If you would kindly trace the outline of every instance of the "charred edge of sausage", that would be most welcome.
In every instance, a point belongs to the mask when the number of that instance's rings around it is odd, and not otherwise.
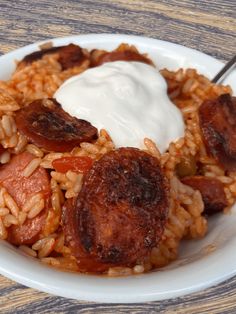
[[[71,44],[68,45],[63,47],[59,50],[59,58],[58,60],[62,67],[62,70],[67,70],[65,69],[71,68],[75,66],[80,66],[85,60],[89,60],[89,54],[88,56],[86,55],[81,47],[77,45]]]
[[[88,209],[85,207],[86,208],[82,208],[80,212],[76,211],[76,218],[75,216],[76,221],[79,221],[79,227],[80,241],[82,245],[86,252],[90,252],[94,245],[94,239],[95,235],[94,230],[93,228],[90,228],[89,222],[93,222],[93,218]],[[77,207],[78,205],[78,201],[77,199],[76,206]]]
[[[223,183],[216,178],[211,178],[199,175],[195,176],[191,176],[180,179],[182,183],[191,187],[196,190],[197,190],[201,193],[204,205],[204,210],[202,214],[206,216],[211,216],[217,213],[221,212],[228,206],[228,202],[227,201]]]
[[[122,51],[116,50],[110,52],[104,51],[99,52],[101,51],[94,49],[96,50],[92,50],[91,55],[91,67],[94,67],[102,65],[104,63],[118,61],[133,61],[145,63],[153,66],[153,62],[147,57],[137,52],[130,50],[126,50]]]
[[[63,46],[53,47],[36,51],[32,53],[25,56],[20,63],[20,64],[24,63],[29,64],[35,61],[39,60],[45,55],[50,54],[59,53],[59,57],[58,61],[61,65],[62,66],[62,70],[65,70],[74,66],[79,66],[85,60],[89,58],[84,54],[82,49],[78,45],[72,44],[68,44],[70,45]]]
[[[65,124],[63,130],[65,133],[78,135],[79,134],[86,137],[86,132],[78,130],[77,126],[74,124],[79,123],[80,123],[81,129],[84,125],[84,127],[90,127],[91,138],[92,140],[97,138],[97,129],[91,125],[91,123],[83,119],[78,119],[75,117],[70,116],[66,111],[64,111],[60,103],[58,103],[55,98],[50,98],[48,99],[42,103],[44,107],[48,108],[51,111],[49,111],[44,115],[47,115],[47,120],[45,124],[45,128],[42,130],[47,132],[47,129],[50,127],[60,128],[63,124],[63,120]],[[62,112],[55,112],[55,108],[59,109]],[[58,136],[60,140],[60,138],[61,134],[59,132]],[[69,121],[70,120],[68,124],[66,119],[66,117]],[[62,115],[63,113],[65,116],[64,118]],[[42,123],[44,123],[44,121],[42,118]],[[36,112],[36,116],[37,118],[37,114]]]
[[[230,111],[231,109],[233,113],[236,114],[236,107],[232,103],[236,101],[236,97],[231,96],[229,93],[227,93],[225,94],[220,95],[218,99],[219,99],[220,104],[223,105],[227,104],[228,107],[229,105]]]
[[[57,46],[59,47],[53,47],[36,51],[27,55],[23,58],[21,62],[25,62],[25,63],[29,64],[40,59],[45,55],[48,54],[52,54],[58,52],[58,50],[62,48],[62,46]]]
[[[29,141],[47,150],[64,151],[70,150],[84,141],[91,141],[96,139],[98,135],[97,129],[88,121],[76,118],[71,116],[61,108],[61,106],[55,99],[52,98],[48,99],[41,99],[34,101],[26,107],[24,107],[17,111],[15,120],[18,130],[27,137]]]
[[[228,171],[236,171],[236,140],[232,137],[236,129],[236,97],[233,97],[229,94],[224,94],[213,100],[207,100],[203,103],[199,109],[199,116],[200,126],[204,142],[208,153],[219,162],[224,169]]]

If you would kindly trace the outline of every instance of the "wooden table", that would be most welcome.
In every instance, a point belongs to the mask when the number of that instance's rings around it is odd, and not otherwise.
[[[64,1],[49,0],[31,1],[22,0],[14,1],[0,0],[0,54],[6,53],[14,49],[36,41],[75,34],[98,33],[121,33],[147,36],[177,43],[196,49],[216,57],[221,60],[226,61],[235,53],[236,39],[235,35],[236,27],[235,0],[162,0],[158,1],[150,0],[84,0],[78,1],[74,0]],[[236,313],[236,277],[210,289],[184,297],[164,301],[139,304],[125,305],[97,304],[72,300],[56,297],[25,287],[10,280],[0,276],[0,313],[89,313],[93,312],[100,313],[216,313]]]

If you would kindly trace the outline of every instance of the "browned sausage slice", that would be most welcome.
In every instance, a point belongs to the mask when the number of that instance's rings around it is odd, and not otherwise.
[[[106,269],[111,265],[116,266],[131,266],[138,262],[143,261],[153,247],[157,246],[163,232],[168,212],[168,196],[169,186],[157,159],[144,152],[134,148],[121,148],[106,154],[98,161],[94,165],[85,177],[82,189],[76,201],[64,208],[63,214],[64,228],[67,240],[78,262],[90,259],[91,265],[82,262],[83,271],[99,271]]]
[[[182,183],[188,185],[197,190],[199,190],[202,196],[204,204],[204,214],[208,215],[212,215],[218,212],[219,212],[223,211],[226,206],[228,206],[227,200],[226,197],[224,190],[224,185],[218,179],[201,176],[194,176],[190,177],[186,177],[182,179],[181,178]]]
[[[23,176],[23,171],[30,161],[34,159],[33,155],[27,152],[24,152],[11,158],[9,163],[1,167],[0,172],[0,184],[6,188],[8,192],[14,199],[19,207],[21,208],[27,200],[36,193],[40,192],[43,196],[46,204],[45,208],[39,215],[32,219],[27,219],[23,225],[21,226],[12,225],[9,229],[9,234],[8,241],[16,245],[25,244],[32,244],[37,240],[40,233],[42,231],[46,221],[51,192],[49,176],[46,170],[42,167],[38,167],[31,176],[27,177]]]
[[[61,48],[59,51],[59,58],[58,60],[62,67],[62,70],[67,70],[65,69],[71,68],[76,66],[80,66],[85,60],[89,60],[89,54],[86,54],[83,49],[82,49],[78,46],[73,44],[69,44],[69,45],[61,47]]]
[[[78,236],[77,230],[75,226],[76,224],[75,220],[76,218],[76,199],[68,199],[63,206],[62,212],[62,216],[63,228],[66,236],[65,240],[65,244],[69,246],[72,250],[73,255],[77,257],[77,263],[80,271],[85,272],[90,272],[99,273],[103,272],[113,265],[112,264],[104,263],[98,261],[90,257],[84,249],[82,245]]]
[[[97,50],[95,49],[91,52],[90,56],[91,60],[91,65],[94,66],[98,66],[102,64],[107,62],[122,61],[133,61],[145,63],[151,65],[153,65],[153,63],[149,58],[144,55],[139,53],[135,48],[126,44],[121,44],[118,48],[113,51],[109,52],[101,50]]]
[[[49,54],[58,53],[59,57],[58,61],[61,65],[63,70],[76,66],[80,66],[85,60],[89,60],[89,55],[85,53],[83,49],[81,49],[78,45],[72,44],[66,45],[68,46],[52,47],[47,49],[43,49],[39,51],[34,52],[24,57],[22,61],[19,64],[20,67],[23,64],[28,64],[38,60],[42,58],[44,55]]]
[[[97,138],[97,129],[88,122],[83,120],[72,117],[61,108],[60,104],[53,99],[34,100],[30,105],[19,110],[16,114],[15,120],[18,130],[27,137],[29,141],[46,150],[51,151],[63,152],[72,150],[76,146],[85,141],[90,141]]]
[[[234,171],[236,170],[236,97],[232,97],[228,94],[224,94],[217,98],[217,99],[205,101],[200,107],[199,112],[200,125],[203,137],[208,153],[214,157],[224,168],[225,170]]]

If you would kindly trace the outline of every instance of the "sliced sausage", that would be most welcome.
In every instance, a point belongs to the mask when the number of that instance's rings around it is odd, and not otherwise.
[[[19,110],[16,114],[15,120],[18,130],[27,137],[30,142],[48,151],[52,151],[63,152],[72,150],[76,146],[85,141],[91,142],[90,141],[97,138],[97,129],[88,122],[83,120],[72,117],[61,108],[60,104],[53,99],[34,100],[30,105]]]
[[[150,252],[153,247],[157,246],[163,232],[168,212],[168,204],[169,186],[157,159],[144,152],[134,148],[121,148],[104,155],[99,161],[95,162],[92,168],[85,176],[82,189],[74,203],[67,204],[63,210],[64,231],[68,242],[83,271],[103,271],[111,265],[116,266],[133,266],[137,261],[141,262]],[[88,258],[91,264],[85,264]]]
[[[6,149],[1,145],[3,144],[0,144],[0,155],[4,152],[5,152]]]
[[[77,45],[73,44],[70,44],[66,46],[52,47],[47,49],[43,49],[32,53],[24,57],[22,61],[18,65],[19,67],[25,64],[29,64],[42,58],[44,55],[58,53],[59,57],[58,61],[61,65],[62,66],[62,70],[65,70],[72,67],[79,66],[86,60],[89,60],[89,54],[87,53]]]
[[[130,47],[125,45],[122,45],[115,50],[111,52],[104,51],[98,50],[93,50],[91,53],[91,65],[94,66],[98,66],[102,64],[107,62],[122,61],[133,61],[145,63],[151,65],[153,65],[152,61],[144,55],[140,54],[137,50],[135,50]]]
[[[46,222],[48,211],[49,210],[44,210],[32,219],[27,219],[24,224],[20,226],[14,225],[12,225],[9,229],[8,236],[7,240],[11,243],[15,245],[30,245],[34,244],[38,239],[39,241],[39,237],[43,230]]]
[[[79,271],[86,272],[100,273],[103,272],[114,265],[107,263],[103,263],[90,257],[89,254],[87,254],[82,245],[79,238],[76,226],[77,226],[76,219],[76,199],[68,199],[64,204],[62,210],[62,217],[63,227],[65,234],[65,244],[70,246],[73,255],[77,258],[77,262]]]
[[[50,183],[48,174],[44,168],[38,167],[30,177],[23,177],[23,170],[34,157],[33,155],[27,152],[24,152],[20,154],[12,157],[9,163],[0,168],[0,185],[6,188],[8,192],[16,202],[19,207],[21,208],[27,200],[36,193],[42,193],[46,204],[45,208],[39,215],[32,219],[27,219],[25,223],[21,226],[12,225],[9,229],[9,242],[17,245],[22,244],[29,244],[34,243],[42,230],[46,220],[47,214],[47,209],[50,198]]]
[[[89,60],[89,54],[84,52],[86,51],[85,50],[80,48],[78,45],[70,44],[69,45],[61,47],[61,48],[59,51],[59,58],[58,60],[62,67],[62,70],[67,70],[65,69],[71,68],[77,66],[79,66],[86,60],[90,61]]]
[[[205,101],[201,106],[199,110],[199,114],[200,126],[202,133],[203,139],[207,149],[208,153],[214,157],[223,167],[225,170],[234,171],[236,170],[236,97],[232,97],[228,94],[224,94],[217,98],[217,99]]]
[[[226,206],[228,206],[227,200],[226,197],[224,190],[224,185],[218,179],[201,176],[194,176],[190,177],[186,177],[181,180],[182,182],[183,183],[190,186],[194,189],[199,190],[202,196],[204,204],[204,214],[208,215],[212,215],[218,212],[219,212],[223,211]]]

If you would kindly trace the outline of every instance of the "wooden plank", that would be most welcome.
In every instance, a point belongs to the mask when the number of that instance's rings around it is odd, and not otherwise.
[[[7,279],[1,277],[0,281],[5,283],[9,287],[4,290],[1,287],[0,292],[0,313],[4,313],[8,314],[13,313],[77,313],[82,312],[85,314],[93,312],[100,313],[168,313],[187,314],[191,313],[196,314],[210,314],[214,313],[217,314],[236,313],[236,299],[235,295],[236,287],[236,277],[217,286],[206,290],[183,297],[156,302],[152,302],[131,304],[115,304],[95,303],[82,301],[78,301],[54,296],[28,288],[26,288],[21,285],[13,283]]]
[[[209,10],[206,14],[206,6],[203,6],[204,10],[194,8],[194,6],[185,8],[178,6],[176,2],[169,1],[165,4],[154,1],[134,1],[128,2],[123,0],[117,1],[71,1],[67,3],[63,1],[55,8],[50,1],[44,0],[30,4],[26,1],[19,0],[15,5],[8,1],[2,1],[1,6],[1,14],[4,18],[0,19],[0,31],[1,53],[6,52],[17,47],[42,39],[73,34],[96,33],[122,33],[148,36],[177,43],[206,52],[223,60],[227,60],[232,56],[236,42],[234,34],[236,27],[235,20],[226,12],[224,16],[219,19],[217,14],[220,14],[220,10]],[[233,1],[226,1],[226,7],[230,7],[229,2],[233,5]],[[7,37],[4,33],[5,29],[9,29]],[[10,9],[12,15],[7,15]],[[63,21],[59,16],[63,15]],[[21,19],[17,18],[21,15]]]

